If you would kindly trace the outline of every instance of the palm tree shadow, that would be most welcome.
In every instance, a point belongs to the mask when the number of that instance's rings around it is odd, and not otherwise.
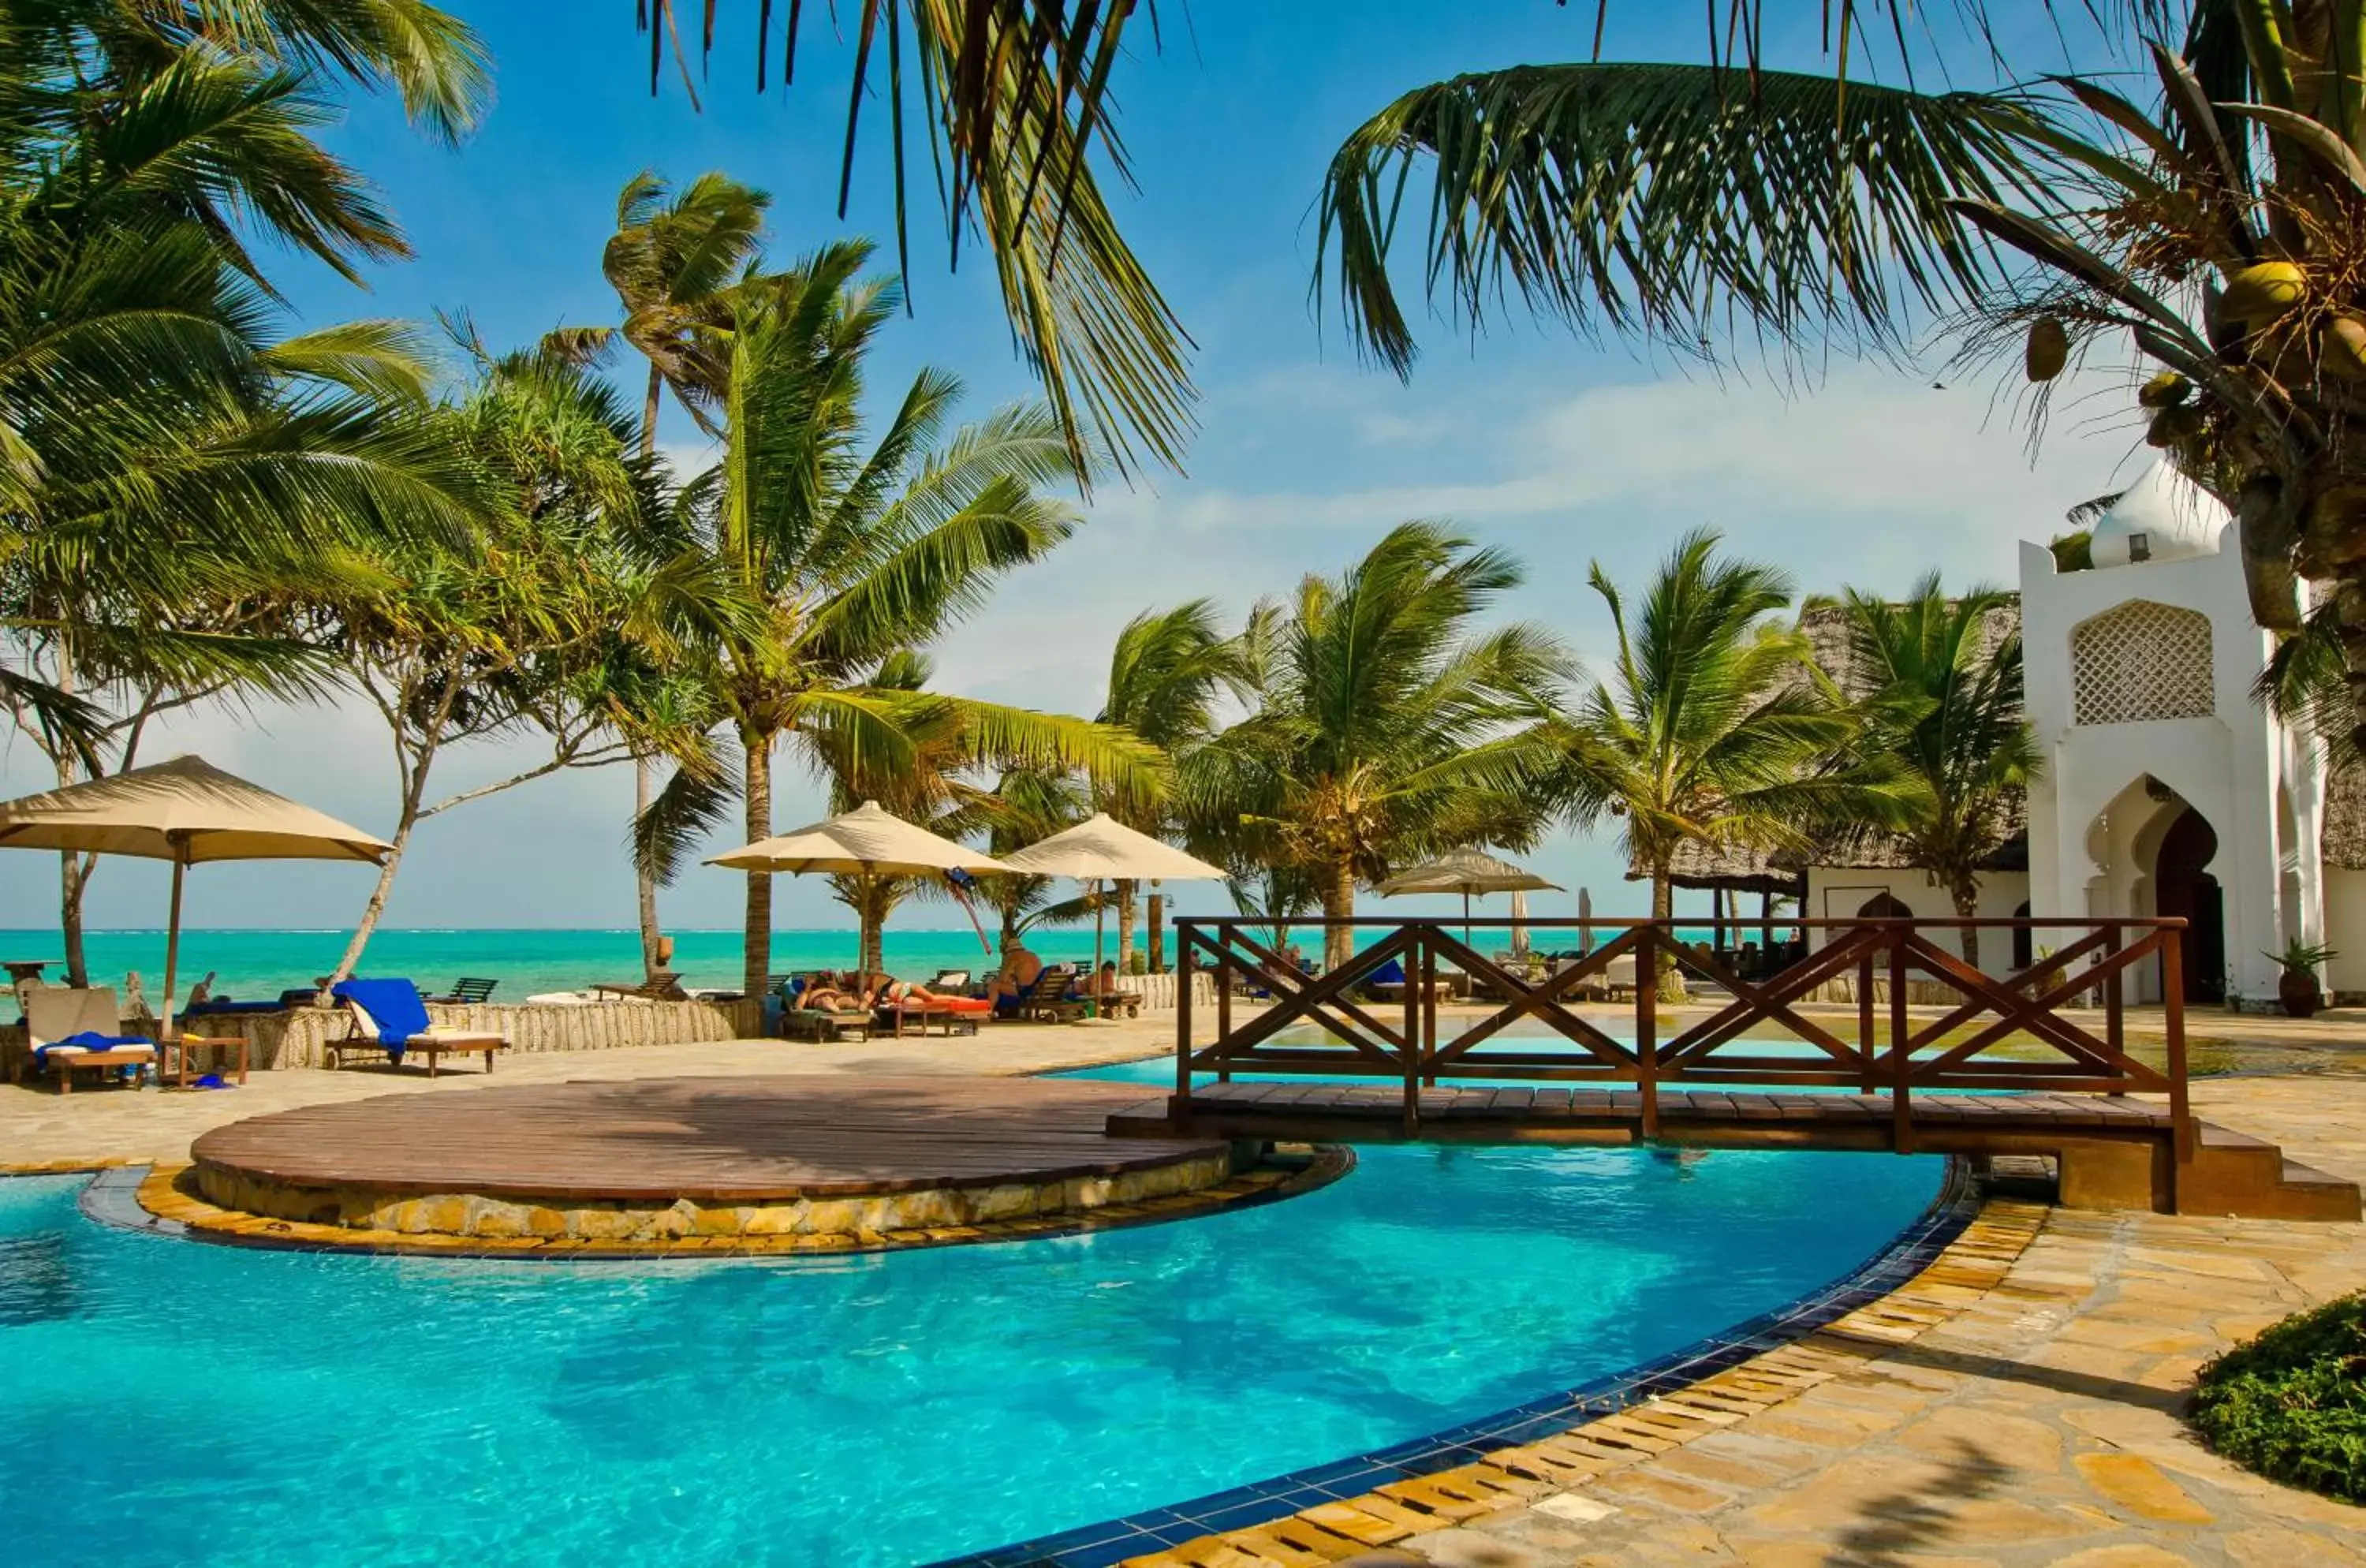
[[[1957,1438],[1940,1478],[1874,1499],[1863,1506],[1864,1520],[1839,1531],[1833,1538],[1837,1559],[1849,1562],[1879,1565],[1904,1564],[1909,1555],[1948,1542],[1955,1511],[1964,1504],[1988,1497],[2002,1488],[2013,1468],[1966,1439]]]

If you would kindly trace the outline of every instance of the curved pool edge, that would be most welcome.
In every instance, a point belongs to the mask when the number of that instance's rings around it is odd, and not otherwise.
[[[738,1245],[717,1245],[722,1238],[693,1238],[690,1245],[596,1244],[560,1250],[526,1238],[398,1236],[390,1233],[342,1233],[336,1228],[240,1214],[228,1224],[192,1223],[188,1217],[208,1207],[175,1191],[174,1201],[161,1204],[151,1184],[161,1178],[175,1182],[191,1168],[178,1164],[138,1163],[9,1174],[51,1176],[92,1173],[75,1199],[84,1218],[110,1228],[224,1247],[354,1256],[546,1265],[670,1262],[792,1264],[858,1255],[952,1247],[1011,1245],[1183,1222],[1265,1206],[1313,1193],[1351,1173],[1358,1160],[1347,1145],[1317,1145],[1302,1164],[1268,1164],[1195,1192],[1039,1218],[976,1223],[931,1232],[896,1232],[816,1237],[733,1238]]]
[[[1679,1391],[1793,1345],[1902,1289],[1932,1266],[1979,1216],[1988,1201],[1967,1160],[1950,1156],[1939,1191],[1923,1212],[1856,1269],[1784,1304],[1633,1367],[1415,1438],[1198,1497],[1018,1542],[936,1561],[924,1568],[1107,1568],[1134,1557],[1160,1553],[1226,1531],[1277,1524],[1306,1509],[1350,1503],[1385,1485],[1454,1470]]]

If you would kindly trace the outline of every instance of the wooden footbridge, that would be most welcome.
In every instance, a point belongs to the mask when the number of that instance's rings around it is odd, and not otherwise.
[[[2188,1101],[2180,919],[1741,921],[1800,933],[1805,951],[1753,978],[1707,948],[1680,941],[1673,921],[1592,919],[1585,930],[1611,939],[1536,981],[1505,968],[1433,919],[1292,922],[1379,933],[1332,972],[1310,977],[1259,938],[1270,923],[1221,918],[1178,921],[1179,973],[1175,1092],[1110,1115],[1110,1134],[1266,1140],[1654,1143],[1708,1147],[1795,1147],[2055,1158],[2062,1201],[2070,1206],[2288,1218],[2359,1219],[2358,1188],[2286,1159],[2278,1147],[2195,1120]],[[2129,976],[2148,964],[2162,976],[2165,1065],[2155,1067],[2126,1049]],[[1989,976],[1954,952],[1967,927],[2002,942],[2022,930],[2055,951],[2010,976]],[[1663,1020],[1653,977],[1669,968],[1699,988],[1699,1006]],[[1853,979],[1853,1039],[1835,1029],[1830,1010],[1808,1010],[1814,992]],[[1212,971],[1216,998],[1213,1041],[1197,1039],[1191,976]],[[1459,970],[1493,999],[1441,1012],[1442,977]],[[1583,942],[1577,920],[1526,920],[1531,942]],[[1908,1006],[1917,985],[1952,998],[1936,1010]],[[1626,990],[1632,1014],[1583,1004]],[[1234,989],[1263,993],[1269,1006],[1243,1007]]]

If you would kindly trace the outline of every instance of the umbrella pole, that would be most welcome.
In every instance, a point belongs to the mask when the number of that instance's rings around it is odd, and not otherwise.
[[[1098,987],[1102,956],[1107,879],[1095,879],[1096,938],[1092,974],[1087,988],[1087,1015],[1097,1020],[1101,1016]]]
[[[177,965],[177,950],[180,932],[186,860],[176,855],[172,863],[171,895],[159,1043],[169,1044],[175,1037],[174,1001]],[[185,1054],[182,1077],[186,1080]]]
[[[1471,895],[1467,885],[1462,893],[1465,919],[1464,924],[1465,946],[1470,946],[1472,941],[1470,902]]]

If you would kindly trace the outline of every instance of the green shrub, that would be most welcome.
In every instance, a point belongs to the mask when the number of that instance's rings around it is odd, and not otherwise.
[[[2287,1319],[2203,1369],[2191,1418],[2211,1447],[2231,1460],[2268,1477],[2353,1502],[2366,1503],[2366,1291]]]

